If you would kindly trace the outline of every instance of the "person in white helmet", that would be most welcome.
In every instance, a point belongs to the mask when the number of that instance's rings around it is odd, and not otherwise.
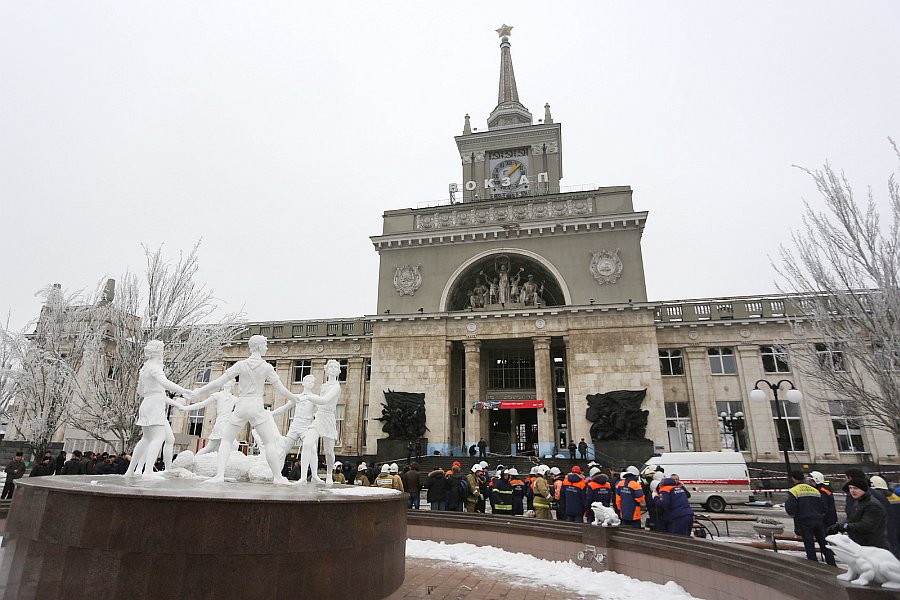
[[[381,466],[379,475],[375,478],[375,486],[383,488],[392,489],[394,488],[393,479],[390,473],[390,465],[386,463]]]
[[[538,465],[536,472],[536,478],[532,485],[534,496],[533,502],[535,514],[535,518],[542,519],[553,519],[550,511],[553,498],[550,485],[548,478],[549,468],[545,465]]]
[[[818,471],[812,471],[809,474],[813,481],[813,486],[820,492],[825,508],[824,524],[825,529],[837,523],[837,514],[833,492],[830,487],[825,481],[824,475]]]
[[[343,464],[340,462],[335,462],[333,466],[333,483],[346,484],[346,478],[343,473]]]
[[[512,514],[515,516],[520,516],[524,515],[524,503],[526,491],[526,487],[525,483],[519,476],[517,469],[511,467],[508,471],[510,478],[510,484],[513,490],[512,497],[512,505],[513,503]]]
[[[389,469],[390,476],[393,482],[392,488],[404,493],[405,489],[401,478],[399,475],[399,467],[397,463],[391,463]]]
[[[476,513],[477,505],[482,496],[481,487],[479,476],[481,472],[481,465],[477,463],[471,467],[471,472],[467,474],[465,478],[466,484],[465,512],[470,513]]]
[[[548,478],[551,482],[556,515],[557,520],[564,521],[565,519],[563,510],[560,504],[560,497],[561,491],[564,481],[564,476],[559,467],[553,466],[549,472],[550,477]]]
[[[361,463],[357,468],[357,472],[354,478],[354,485],[363,486],[370,486],[371,484],[368,478],[367,473],[367,467],[365,463]]]

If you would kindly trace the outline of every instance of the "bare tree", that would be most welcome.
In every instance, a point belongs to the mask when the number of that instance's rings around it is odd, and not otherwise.
[[[4,415],[10,417],[10,426],[19,437],[25,440],[36,454],[41,455],[46,450],[58,430],[66,424],[73,398],[79,395],[77,374],[82,365],[93,335],[89,327],[91,304],[78,294],[66,296],[58,284],[39,291],[45,302],[32,334],[10,331],[8,325],[0,331],[0,342],[2,349],[0,378],[2,385]]]
[[[94,354],[84,363],[82,405],[70,417],[72,423],[98,440],[113,444],[121,453],[130,450],[139,436],[140,428],[135,425],[140,401],[137,395],[138,372],[143,363],[143,349],[147,341],[157,339],[166,343],[165,370],[171,380],[191,384],[198,370],[219,353],[224,343],[232,340],[243,327],[240,315],[229,314],[214,320],[218,307],[211,291],[196,280],[198,243],[189,254],[182,254],[174,261],[165,259],[160,248],[153,250],[144,247],[147,264],[143,280],[127,272],[114,292],[108,287],[92,316],[94,330],[103,334],[95,337]]]
[[[794,325],[799,339],[819,338],[820,342],[811,344],[810,351],[792,357],[795,367],[805,376],[817,381],[821,390],[811,399],[822,413],[839,414],[868,427],[890,432],[900,449],[900,268],[900,190],[893,173],[887,183],[888,198],[886,223],[882,221],[875,196],[870,187],[865,203],[855,199],[849,180],[826,163],[822,169],[814,171],[804,169],[814,180],[825,206],[823,211],[806,202],[802,228],[792,234],[792,248],[780,247],[780,265],[776,266],[785,287],[792,287],[803,295],[800,304],[807,317]],[[895,154],[900,160],[900,151],[890,139]]]

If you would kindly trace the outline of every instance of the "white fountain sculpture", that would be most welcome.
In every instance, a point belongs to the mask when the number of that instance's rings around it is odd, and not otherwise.
[[[853,584],[866,585],[873,583],[889,589],[900,589],[900,561],[888,550],[881,548],[869,546],[863,546],[850,539],[847,535],[839,534],[834,534],[825,537],[837,560],[847,565],[847,571],[837,576],[839,580],[848,581]]]
[[[304,437],[301,455],[301,483],[306,483],[307,473],[312,466],[312,481],[321,482],[316,473],[316,467],[318,463],[317,448],[319,439],[322,438],[327,465],[333,465],[335,461],[334,448],[337,436],[335,412],[338,398],[340,397],[340,384],[338,378],[340,371],[340,364],[334,359],[327,361],[325,368],[326,380],[320,387],[320,395],[314,394],[305,387],[302,397],[317,406],[314,418]],[[333,478],[331,469],[327,469],[326,484],[333,484]]]
[[[184,405],[171,399],[166,395],[166,391],[180,394],[189,399],[193,396],[190,391],[168,380],[163,371],[163,359],[164,343],[158,340],[150,340],[144,348],[146,360],[139,372],[137,391],[142,398],[136,423],[142,428],[142,437],[136,446],[132,455],[132,460],[125,474],[127,476],[147,476],[152,474],[153,465],[163,445],[170,436],[174,440],[166,413],[167,404],[183,410]],[[170,448],[165,454],[168,467],[171,463],[172,452]]]
[[[598,501],[591,504],[591,508],[594,513],[595,517],[593,525],[605,527],[614,527],[619,526],[621,522],[614,509],[606,506],[601,502]]]
[[[220,388],[230,380],[238,378],[238,391],[233,412],[229,415],[222,427],[219,450],[230,449],[237,435],[243,426],[249,423],[265,446],[265,457],[272,474],[272,483],[286,485],[290,483],[281,473],[284,456],[279,433],[273,417],[273,413],[265,408],[263,401],[264,386],[266,382],[270,383],[279,395],[289,400],[299,401],[300,397],[291,393],[283,384],[272,366],[261,358],[267,349],[267,339],[260,335],[252,335],[248,342],[250,354],[249,358],[239,361],[230,367],[219,377],[194,391],[195,396],[201,397],[213,390]],[[216,474],[204,483],[223,483],[230,453],[220,450],[219,454]]]

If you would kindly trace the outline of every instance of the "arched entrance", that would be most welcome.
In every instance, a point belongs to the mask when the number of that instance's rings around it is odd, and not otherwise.
[[[499,251],[476,258],[461,270],[449,286],[444,303],[444,310],[450,311],[475,310],[496,310],[516,308],[565,305],[566,297],[562,285],[550,266],[532,255],[510,251]]]

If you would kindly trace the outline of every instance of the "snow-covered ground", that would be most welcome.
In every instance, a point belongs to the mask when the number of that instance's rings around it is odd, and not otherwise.
[[[407,558],[429,559],[465,565],[484,570],[486,573],[495,572],[505,580],[519,582],[524,586],[550,586],[571,592],[579,597],[594,598],[601,600],[644,600],[656,596],[682,600],[695,598],[673,581],[662,585],[638,580],[612,571],[598,572],[579,566],[570,561],[565,562],[544,560],[523,553],[514,553],[488,546],[477,546],[466,543],[450,544],[419,540],[407,540],[406,553]]]

